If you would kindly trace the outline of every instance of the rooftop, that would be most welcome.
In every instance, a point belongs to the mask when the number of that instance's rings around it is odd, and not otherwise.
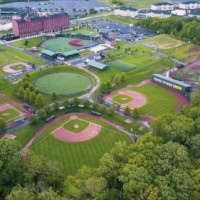
[[[174,5],[172,3],[164,2],[159,2],[157,3],[151,4],[156,6],[169,5]]]
[[[94,60],[93,60],[89,62],[88,65],[98,69],[101,70],[106,69],[104,68],[108,67],[108,65],[101,63],[97,62]]]
[[[172,83],[176,84],[180,86],[187,87],[192,87],[188,84],[184,83],[184,82],[173,79],[159,74],[153,74],[154,77],[155,75],[155,77],[163,79]]]

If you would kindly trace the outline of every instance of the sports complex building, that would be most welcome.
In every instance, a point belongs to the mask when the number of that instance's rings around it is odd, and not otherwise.
[[[38,34],[44,32],[56,31],[65,29],[69,27],[69,15],[66,13],[61,13],[59,14],[48,15],[42,16],[33,16],[27,15],[27,16],[23,18],[19,17],[16,17],[12,19],[13,33],[14,34],[17,36],[25,36]]]
[[[153,74],[151,78],[152,81],[168,87],[179,91],[183,93],[184,95],[188,96],[188,95],[191,91],[192,90],[192,86],[181,81],[176,80],[159,74]]]

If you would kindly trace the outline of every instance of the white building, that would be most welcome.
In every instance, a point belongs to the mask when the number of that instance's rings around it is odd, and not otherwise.
[[[160,3],[155,3],[151,5],[151,10],[157,10],[164,11],[173,10],[174,9],[174,5],[170,3],[164,2],[158,2]]]
[[[180,8],[178,9],[184,9],[188,10],[199,9],[200,7],[200,3],[199,3],[195,1],[189,1],[185,2],[179,3],[178,7]]]
[[[146,14],[146,17],[156,17],[163,18],[167,18],[172,16],[171,11],[166,11],[156,10],[152,10]]]
[[[187,10],[180,9],[176,9],[171,12],[173,15],[182,16],[186,16],[188,12],[187,11]]]
[[[130,17],[133,18],[137,15],[137,11],[139,11],[137,9],[130,6],[123,6],[114,10],[114,15],[126,17]]]

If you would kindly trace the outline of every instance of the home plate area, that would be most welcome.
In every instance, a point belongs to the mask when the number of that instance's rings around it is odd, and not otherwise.
[[[65,123],[52,132],[52,135],[56,138],[63,141],[68,142],[80,142],[89,140],[97,136],[100,132],[102,127],[99,125],[83,119],[79,118],[75,116],[71,116],[69,120]]]

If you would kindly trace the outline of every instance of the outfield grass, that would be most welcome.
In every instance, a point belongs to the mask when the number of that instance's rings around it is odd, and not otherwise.
[[[130,96],[119,94],[115,95],[112,99],[112,101],[118,104],[126,104],[132,101],[133,100]]]
[[[75,119],[73,120],[68,121],[66,124],[65,123],[63,127],[67,130],[72,131],[75,133],[78,133],[82,131],[88,127],[89,124],[90,123],[84,120],[79,119]],[[75,126],[76,125],[79,127],[75,128]]]
[[[56,123],[49,127],[37,141],[32,145],[31,150],[40,155],[42,155],[51,160],[58,161],[63,166],[63,170],[65,174],[73,174],[80,168],[85,165],[92,167],[98,167],[100,158],[106,153],[110,151],[118,141],[126,141],[129,145],[131,142],[127,136],[105,124],[98,121],[98,120],[90,118],[83,118],[90,121],[100,124],[102,127],[100,134],[96,137],[88,141],[76,143],[68,143],[60,141],[53,137],[50,133],[56,128],[64,123],[66,119],[60,121]]]
[[[49,94],[50,95],[54,92],[55,92],[59,95],[72,95],[80,93],[80,92],[88,90],[91,86],[91,80],[87,77],[80,74],[74,73],[61,72],[57,72],[57,73],[48,74],[43,76],[36,80],[36,81],[34,84],[35,88],[36,88],[40,91],[45,94]]]
[[[149,84],[141,87],[133,88],[132,89],[132,90],[140,93],[147,97],[147,104],[141,108],[139,108],[139,111],[143,114],[151,115],[152,116],[157,117],[163,114],[166,114],[175,113],[178,103],[178,98],[174,96],[169,92],[165,89],[154,85],[153,84]]]
[[[45,41],[41,46],[46,49],[56,52],[64,52],[73,50],[78,49],[84,48],[84,46],[95,42],[91,41],[79,39],[78,40],[80,40],[80,43],[79,44],[83,46],[73,46],[69,44],[70,41],[77,40],[72,38],[73,39],[62,37],[57,37],[59,38],[50,39]]]
[[[0,46],[0,76],[4,75],[6,73],[2,70],[3,66],[4,66],[11,63],[20,62],[28,62],[35,63],[37,65],[41,65],[45,64],[45,61],[41,59],[37,58],[25,53],[11,48],[7,46],[1,45]]]
[[[160,34],[162,35],[159,35],[152,37],[147,38],[142,41],[151,45],[157,46],[160,49],[164,50],[168,49],[172,49],[180,46],[184,44],[184,42],[180,40],[178,40],[165,34]]]
[[[13,46],[24,48],[28,48],[37,47],[38,44],[42,42],[43,38],[42,36],[38,36],[40,37],[29,38],[31,39],[25,39],[23,40],[18,41],[11,43]],[[25,46],[25,41],[27,40],[28,42],[27,46],[26,44]]]
[[[153,73],[161,73],[166,70],[171,68],[174,64],[170,59],[166,58],[161,58],[151,55],[135,54],[137,53],[130,55],[128,55],[118,60],[121,62],[126,63],[128,64],[126,65],[130,65],[134,66],[132,70],[126,73],[127,77],[127,81],[125,83],[119,84],[115,87],[120,87],[124,86],[128,84],[133,84],[138,83],[146,79],[149,79]],[[96,71],[98,70],[93,70],[96,75],[100,78],[102,82],[106,82],[108,80],[112,80],[112,79],[116,73],[122,72],[123,71],[118,68],[120,67],[113,66],[111,65],[109,69],[109,70],[102,72]],[[121,65],[121,68],[123,68],[123,65]]]

